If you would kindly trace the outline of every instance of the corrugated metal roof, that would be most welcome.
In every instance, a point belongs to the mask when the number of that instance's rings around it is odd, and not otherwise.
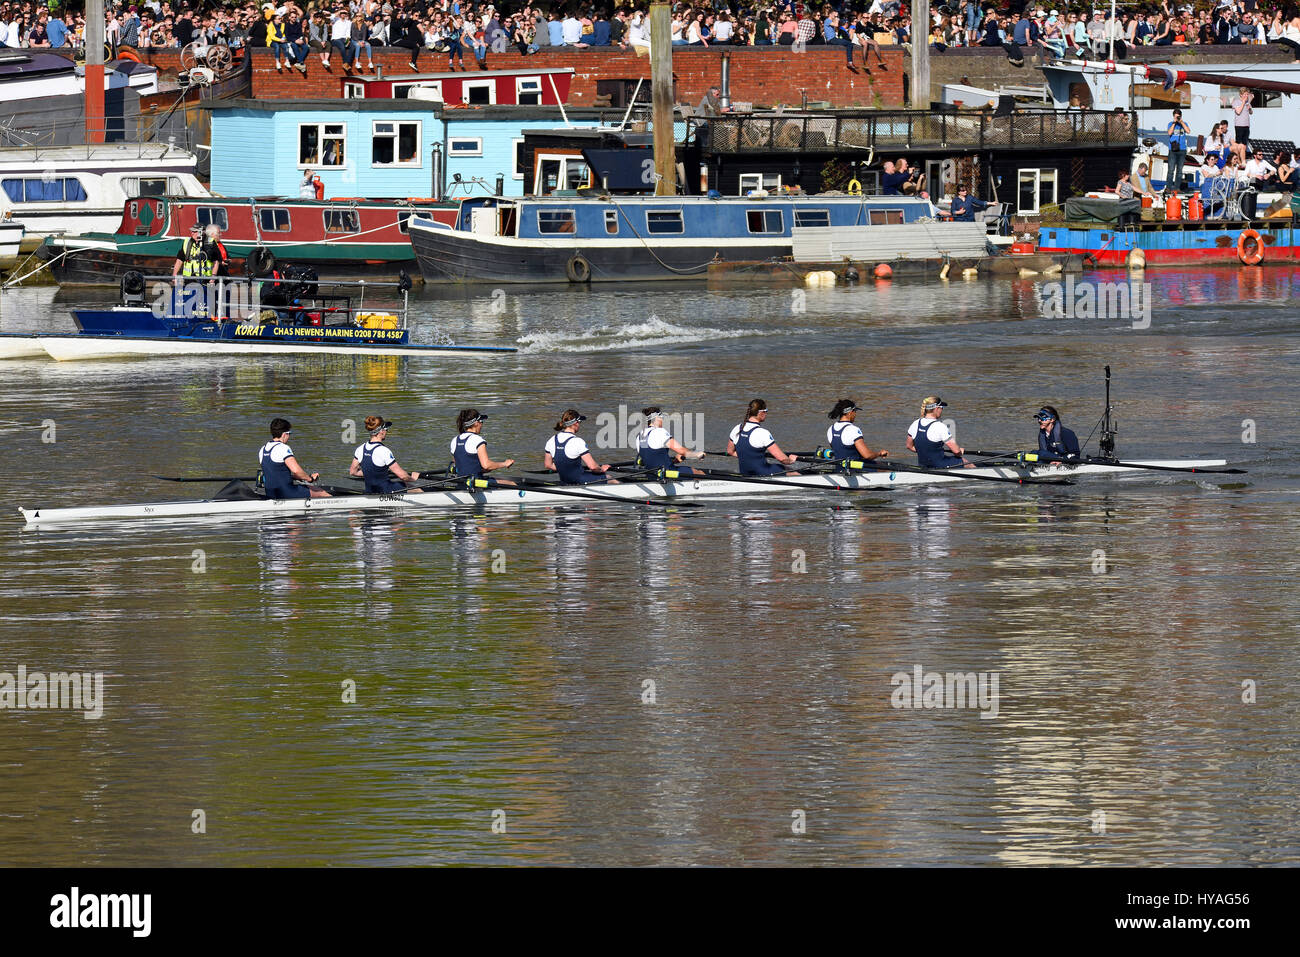
[[[984,223],[948,222],[836,227],[796,227],[792,229],[792,255],[796,262],[831,262],[847,257],[851,259],[883,261],[936,259],[945,256],[953,258],[975,258],[987,255],[987,232]]]

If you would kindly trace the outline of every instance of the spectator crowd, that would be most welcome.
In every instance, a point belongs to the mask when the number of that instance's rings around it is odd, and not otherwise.
[[[404,48],[414,66],[422,55],[464,65],[469,58],[485,68],[489,55],[513,48],[526,55],[550,48],[592,49],[649,47],[648,6],[619,6],[619,0],[558,0],[550,4],[448,0],[356,0],[275,4],[106,0],[106,40],[114,48],[182,47],[192,42],[273,48],[277,68],[305,70],[313,55],[327,68],[337,63],[347,70],[370,69],[375,46]],[[1014,61],[1033,51],[1045,59],[1070,55],[1125,55],[1130,47],[1199,44],[1282,44],[1300,56],[1300,11],[1294,3],[1265,5],[1258,0],[1205,0],[1183,4],[1170,0],[1124,5],[1117,15],[1085,5],[1032,8],[1022,0],[992,4],[975,0],[950,0],[933,4],[927,39],[936,50],[968,46],[1002,46]],[[914,39],[909,4],[903,0],[838,0],[818,5],[790,0],[694,0],[673,5],[672,44],[683,46],[827,45],[843,48],[849,66],[883,67],[882,46],[910,47]],[[85,44],[81,4],[27,1],[0,3],[0,43],[12,48],[78,48]]]

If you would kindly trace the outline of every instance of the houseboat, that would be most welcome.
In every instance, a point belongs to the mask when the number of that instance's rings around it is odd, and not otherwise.
[[[110,143],[54,147],[0,148],[0,217],[22,222],[29,237],[59,236],[113,230],[121,220],[124,202],[133,197],[207,197],[209,193],[195,176],[197,158],[193,153],[166,143]]]
[[[526,199],[480,198],[462,200],[454,225],[426,220],[411,221],[410,240],[426,282],[566,282],[705,279],[711,262],[764,260],[791,255],[791,228],[916,223],[937,214],[929,200],[898,196],[770,196],[759,190],[749,197],[618,197],[603,193]]]
[[[115,232],[48,238],[39,250],[59,284],[116,285],[126,272],[168,273],[192,224],[219,226],[234,274],[246,273],[245,260],[259,246],[277,259],[312,266],[323,279],[394,278],[403,267],[414,273],[414,256],[408,235],[409,223],[415,218],[454,224],[456,206],[413,199],[380,201],[351,199],[315,200],[270,197],[189,199],[138,197],[124,203]]]
[[[11,220],[0,220],[0,266],[7,266],[12,264],[19,255],[21,245],[25,235],[25,230],[22,223]]]

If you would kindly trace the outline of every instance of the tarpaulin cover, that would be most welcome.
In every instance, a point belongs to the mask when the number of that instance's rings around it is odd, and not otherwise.
[[[1108,223],[1116,222],[1124,214],[1141,215],[1141,202],[1137,199],[1102,199],[1082,197],[1073,197],[1066,200],[1065,207],[1065,217],[1067,221],[1091,220]]]

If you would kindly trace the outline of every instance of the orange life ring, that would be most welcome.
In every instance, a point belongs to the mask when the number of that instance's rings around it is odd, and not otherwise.
[[[1242,263],[1248,265],[1258,265],[1264,257],[1264,245],[1260,235],[1255,229],[1245,229],[1240,235],[1237,245],[1238,256]]]
[[[124,47],[118,50],[117,55],[117,59],[134,61],[138,63],[142,62],[140,57],[132,48]]]

